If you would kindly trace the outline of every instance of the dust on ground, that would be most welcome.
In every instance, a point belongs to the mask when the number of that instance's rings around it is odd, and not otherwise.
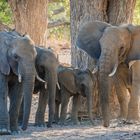
[[[111,120],[111,124],[109,128],[107,128],[103,127],[100,119],[96,119],[94,122],[96,123],[93,125],[91,125],[89,121],[83,121],[78,125],[74,126],[74,125],[63,126],[57,125],[53,125],[52,128],[42,127],[34,127],[33,125],[38,102],[38,95],[33,95],[33,99],[31,112],[30,119],[30,125],[29,125],[27,130],[26,131],[22,131],[20,134],[13,136],[14,135],[0,136],[0,140],[140,140],[140,123],[134,124],[129,124],[121,123],[122,121],[117,120],[119,119],[113,120]],[[62,63],[66,63],[70,64],[70,49],[68,49],[64,48],[59,54],[59,58]],[[46,121],[47,119],[47,112],[46,114]]]

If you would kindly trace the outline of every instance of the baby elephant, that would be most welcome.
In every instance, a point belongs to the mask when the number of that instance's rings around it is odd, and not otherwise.
[[[70,97],[73,96],[73,103],[72,108],[71,121],[73,124],[77,124],[78,122],[78,111],[79,99],[79,95],[81,95],[87,98],[87,105],[89,117],[92,123],[93,123],[92,116],[93,97],[92,97],[94,85],[95,85],[95,80],[93,80],[93,76],[91,72],[88,70],[83,71],[78,69],[76,69],[69,67],[65,67],[60,65],[58,69],[58,76],[59,88],[57,87],[56,97],[56,101],[55,118],[55,122],[58,122],[58,120],[60,125],[65,124],[65,121],[67,112],[67,108]],[[60,121],[59,118],[59,106],[61,102]]]

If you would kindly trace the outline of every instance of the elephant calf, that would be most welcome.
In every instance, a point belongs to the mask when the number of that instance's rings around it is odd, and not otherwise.
[[[65,123],[67,108],[70,97],[73,96],[73,100],[72,111],[71,120],[73,124],[77,124],[78,122],[78,111],[79,99],[79,95],[81,95],[85,97],[87,97],[87,106],[90,119],[93,124],[92,117],[92,111],[93,99],[92,97],[95,80],[93,80],[93,76],[91,72],[88,70],[83,71],[78,69],[76,69],[69,67],[65,67],[60,65],[57,72],[58,76],[58,80],[60,88],[57,87],[56,98],[55,121],[58,122],[59,118],[59,106],[61,102],[60,120],[59,124],[63,124]]]

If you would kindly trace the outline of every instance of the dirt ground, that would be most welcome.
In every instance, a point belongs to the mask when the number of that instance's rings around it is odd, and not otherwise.
[[[86,121],[82,121],[79,125],[75,126],[73,125],[65,126],[53,125],[53,127],[52,128],[42,127],[34,127],[33,125],[35,116],[36,108],[37,110],[38,95],[33,95],[32,109],[30,117],[30,123],[28,128],[26,131],[22,131],[20,134],[13,136],[14,135],[6,136],[0,136],[0,140],[140,140],[140,123],[136,124],[125,124],[118,120],[111,120],[111,124],[109,128],[104,128],[101,123],[101,120],[96,119],[94,125],[91,125],[90,122]],[[59,58],[61,62],[70,64],[70,49],[63,49],[59,55]],[[47,119],[47,112],[46,114],[46,121]]]

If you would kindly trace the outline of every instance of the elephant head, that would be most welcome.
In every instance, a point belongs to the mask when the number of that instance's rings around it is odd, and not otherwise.
[[[34,86],[34,82],[36,74],[35,66],[35,62],[36,52],[33,41],[27,36],[25,36],[23,37],[16,34],[12,34],[11,32],[1,32],[0,35],[0,72],[5,75],[9,75],[13,72],[14,74],[18,76],[19,83],[20,82],[22,82],[22,86],[24,95],[24,112],[22,128],[24,131],[27,127],[27,125],[29,117],[31,104],[32,97],[32,93]]]
[[[140,26],[126,25],[116,26],[112,26],[109,24],[102,22],[96,21],[94,22],[90,22],[86,24],[80,29],[79,34],[77,40],[77,47],[81,48],[82,49],[94,59],[96,58],[99,71],[99,85],[101,105],[103,118],[104,122],[104,126],[107,127],[109,126],[109,99],[110,85],[110,78],[108,78],[113,76],[117,70],[119,64],[123,62],[130,66],[132,65],[132,62],[136,62],[135,61],[140,59],[140,43],[139,38],[140,40],[140,35],[139,30],[140,32]]]
[[[55,95],[56,91],[57,77],[57,70],[59,63],[55,55],[52,51],[51,49],[47,49],[38,47],[36,47],[37,54],[36,61],[36,66],[37,72],[41,78],[45,81],[46,81],[47,84],[47,88],[49,96],[47,97],[49,97],[48,101],[49,111],[49,116],[48,127],[50,127],[53,121],[54,114],[55,110]]]

